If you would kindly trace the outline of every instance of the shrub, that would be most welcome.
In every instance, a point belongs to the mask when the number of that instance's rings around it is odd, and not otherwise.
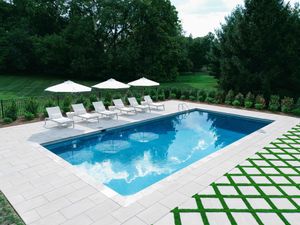
[[[169,89],[163,89],[163,92],[165,99],[169,99],[171,94],[171,90]]]
[[[292,113],[297,116],[300,116],[300,108],[295,108],[297,109],[292,110]]]
[[[259,110],[264,109],[266,104],[264,97],[261,95],[257,95],[256,99],[255,100],[255,108]]]
[[[91,94],[89,97],[89,101],[92,103],[93,102],[97,102],[98,100],[97,96],[95,94]]]
[[[229,90],[229,91],[226,96],[225,99],[225,104],[230,105],[231,105],[234,99],[234,94],[233,90]]]
[[[224,92],[222,91],[218,91],[215,96],[215,98],[214,103],[219,104],[223,103],[224,99]]]
[[[10,118],[13,121],[15,121],[17,118],[18,117],[17,112],[17,106],[15,101],[12,101],[11,103],[6,109],[4,113],[6,118]]]
[[[186,96],[185,95],[181,95],[180,99],[183,100],[187,99],[186,98]]]
[[[245,98],[244,104],[245,108],[251,108],[253,106],[254,100],[254,95],[250,92],[248,92]]]
[[[277,111],[279,109],[280,105],[280,97],[277,95],[271,95],[270,97],[269,106],[270,107],[268,107],[270,111]]]
[[[62,111],[66,113],[67,112],[69,112],[71,108],[72,98],[70,96],[66,96],[64,99],[62,107]]]
[[[207,95],[205,99],[205,102],[210,103],[214,103],[215,102],[215,98],[216,92],[214,91],[210,91]]]
[[[165,100],[165,95],[163,94],[161,94],[158,96],[158,100],[163,101]]]
[[[240,106],[244,104],[244,98],[243,94],[239,93],[235,96],[234,102],[233,100],[232,105],[236,106]]]
[[[294,102],[293,98],[285,97],[281,100],[281,111],[285,113],[287,113],[291,112],[293,108]]]
[[[47,107],[54,107],[55,105],[55,103],[50,99],[48,99],[44,106],[44,110],[43,113],[44,117],[48,117],[48,114],[46,110]]]
[[[190,95],[189,98],[189,100],[194,101],[196,100],[196,97],[192,95]]]
[[[77,104],[78,104],[82,103],[86,109],[87,107],[88,109],[90,102],[89,104],[89,100],[82,95],[78,96],[80,97],[74,102]]]
[[[35,118],[38,114],[38,110],[39,104],[37,100],[38,99],[32,98],[31,98],[26,102],[25,109],[25,113],[29,113],[33,114],[33,115]]]
[[[207,94],[204,90],[200,90],[198,93],[198,97],[197,100],[201,102],[204,102],[207,96]]]
[[[171,99],[176,99],[176,94],[175,93],[171,93],[169,97]]]
[[[300,109],[300,97],[299,97],[295,105],[296,110],[297,109]]]
[[[25,120],[29,121],[34,119],[35,117],[35,115],[33,113],[29,112],[25,112],[24,115]]]
[[[9,117],[5,117],[3,120],[4,123],[7,124],[14,122],[13,121],[13,119]]]

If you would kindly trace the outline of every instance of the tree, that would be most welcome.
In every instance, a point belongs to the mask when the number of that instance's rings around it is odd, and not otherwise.
[[[220,71],[221,75],[220,80],[221,87],[226,90],[232,89],[238,92],[245,92],[252,91],[269,95],[272,93],[278,93],[282,95],[299,95],[300,77],[300,28],[299,8],[297,6],[293,8],[281,0],[245,0],[245,6],[237,8],[226,20],[226,22],[217,33],[217,38],[212,56],[216,59],[212,65],[212,71]]]

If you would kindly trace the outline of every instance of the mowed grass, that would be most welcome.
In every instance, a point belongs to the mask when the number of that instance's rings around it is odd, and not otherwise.
[[[50,86],[63,82],[65,79],[54,78],[52,79],[48,77],[39,76],[27,76],[5,75],[0,75],[0,100],[11,99],[33,96],[40,96],[48,94],[43,90]],[[162,83],[160,87],[171,88],[175,87],[178,88],[184,88],[189,89],[194,88],[208,90],[214,90],[217,86],[217,80],[213,77],[203,73],[193,73],[195,74],[184,75],[180,75],[175,82],[170,82]],[[86,81],[78,80],[74,82],[78,82],[88,86],[96,85],[97,81]]]

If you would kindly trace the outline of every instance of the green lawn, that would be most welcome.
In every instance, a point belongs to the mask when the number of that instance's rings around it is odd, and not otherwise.
[[[45,94],[44,89],[50,86],[64,81],[64,79],[52,78],[54,79],[30,76],[1,75],[0,76],[0,99],[8,99],[25,97],[30,96],[39,96]],[[198,88],[200,89],[211,90],[217,87],[217,80],[211,76],[203,73],[196,73],[189,75],[183,75],[178,77],[177,81],[162,84],[161,87],[170,87],[193,88]],[[98,82],[92,81],[77,81],[83,84],[90,86],[94,85],[94,84]]]

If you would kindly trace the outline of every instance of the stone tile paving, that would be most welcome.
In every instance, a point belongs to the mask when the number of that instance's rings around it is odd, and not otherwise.
[[[300,125],[297,126],[253,156],[226,174],[208,187],[202,191],[194,195],[191,200],[172,210],[175,225],[199,225],[203,224],[218,225],[234,224],[243,225],[257,225],[255,224],[278,225],[285,224],[296,225],[300,225]],[[170,219],[166,217],[156,224],[165,224],[170,223]]]

